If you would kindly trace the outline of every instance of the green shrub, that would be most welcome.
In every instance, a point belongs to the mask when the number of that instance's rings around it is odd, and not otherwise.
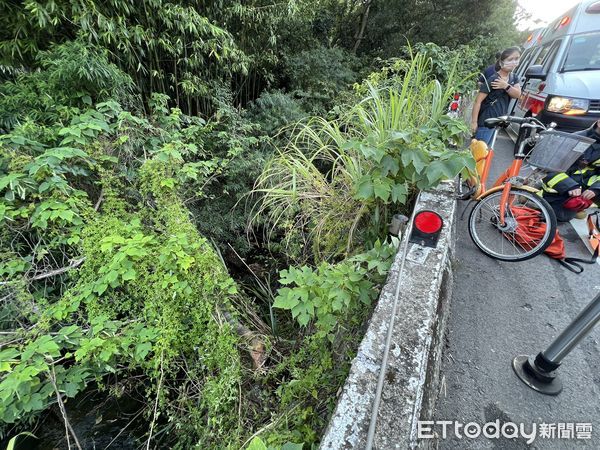
[[[357,59],[348,52],[337,47],[328,47],[320,46],[286,58],[285,64],[285,73],[289,80],[289,87],[292,94],[302,100],[306,110],[314,114],[326,112],[332,107],[335,98],[357,80]]]
[[[40,133],[38,128],[26,124],[0,139],[0,215],[3,237],[0,250],[5,256],[0,267],[2,295],[6,305],[14,305],[7,320],[21,324],[4,344],[0,360],[0,422],[4,432],[11,423],[25,424],[56,402],[57,389],[63,397],[73,398],[91,383],[100,383],[109,373],[124,381],[131,374],[138,375],[137,388],[156,400],[157,410],[178,433],[164,435],[165,442],[182,448],[236,445],[241,434],[238,419],[229,412],[237,409],[241,367],[237,333],[228,320],[219,320],[225,312],[236,320],[237,313],[231,301],[238,289],[208,241],[198,233],[181,199],[185,181],[210,177],[222,161],[189,160],[202,153],[199,147],[189,141],[201,132],[199,123],[182,129],[180,113],[161,108],[161,98],[156,98],[156,117],[151,121],[125,112],[114,102],[104,103],[73,118],[68,126],[55,125],[51,133]],[[40,135],[48,136],[47,145],[31,139]],[[156,417],[149,413],[149,423],[155,423]],[[57,277],[46,274],[58,269]]]
[[[315,261],[348,256],[358,247],[372,245],[383,232],[392,215],[405,205],[413,189],[425,189],[435,186],[443,179],[452,178],[466,167],[473,167],[473,160],[469,153],[447,150],[448,141],[459,139],[466,129],[464,122],[445,115],[448,101],[454,91],[452,79],[444,86],[431,75],[431,60],[422,54],[416,54],[411,61],[397,61],[402,67],[402,76],[396,76],[389,80],[386,72],[373,74],[365,84],[357,87],[357,92],[365,95],[338,120],[314,118],[301,122],[291,130],[291,136],[265,168],[255,186],[254,192],[262,196],[253,212],[250,226],[265,220],[268,232],[285,234],[287,243],[301,242],[302,249],[288,246],[289,257],[296,261],[304,261],[311,250]],[[385,86],[378,89],[371,85],[370,81]]]
[[[261,131],[270,136],[272,136],[283,127],[296,122],[307,115],[302,108],[298,100],[287,94],[280,91],[273,91],[269,92],[263,92],[260,97],[249,105],[247,112],[248,118],[253,122],[259,125]]]
[[[38,123],[51,124],[60,120],[68,120],[78,113],[78,108],[85,108],[97,103],[113,98],[118,98],[125,103],[133,104],[133,83],[130,77],[121,72],[116,65],[109,62],[107,52],[103,49],[91,46],[78,41],[71,41],[63,44],[52,46],[48,51],[40,52],[37,58],[38,69],[17,74],[13,81],[6,81],[0,84],[0,129],[9,130],[29,119]]]
[[[308,266],[298,268],[294,267],[281,271],[279,283],[287,287],[279,289],[273,307],[288,310],[301,326],[307,326],[312,320],[319,336],[327,336],[333,340],[336,328],[341,322],[340,318],[344,317],[357,309],[359,302],[369,305],[378,295],[377,284],[382,282],[390,267],[395,253],[394,247],[376,242],[375,247],[369,252],[354,256],[334,265],[323,262],[314,269]]]

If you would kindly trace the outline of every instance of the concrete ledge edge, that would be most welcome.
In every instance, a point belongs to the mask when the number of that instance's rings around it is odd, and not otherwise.
[[[425,248],[415,244],[409,244],[403,273],[400,279],[401,251],[397,254],[349,373],[333,415],[321,441],[320,450],[365,449],[371,414],[392,307],[398,283],[400,283],[399,298],[383,391],[378,416],[374,447],[378,449],[402,449],[418,447],[417,426],[419,420],[431,420],[438,392],[440,363],[452,286],[452,261],[455,238],[455,225],[456,205],[453,182],[442,182],[436,189],[419,193],[413,213],[425,209],[436,211],[443,217],[444,225],[436,248]],[[404,249],[405,235],[399,248]]]

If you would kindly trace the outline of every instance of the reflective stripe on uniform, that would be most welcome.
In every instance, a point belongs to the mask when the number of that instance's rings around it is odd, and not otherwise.
[[[590,167],[585,167],[585,168],[574,171],[573,174],[577,175],[581,175],[584,174],[589,171],[594,169]]]
[[[544,192],[556,194],[559,193],[554,189],[550,188],[546,183],[542,183],[542,189]]]
[[[569,178],[569,176],[565,173],[560,173],[556,175],[552,178],[552,179],[548,181],[547,186],[550,188],[552,188],[562,181],[563,181]]]
[[[587,182],[587,186],[590,186],[599,181],[600,181],[600,175],[593,175],[592,178],[591,176]]]

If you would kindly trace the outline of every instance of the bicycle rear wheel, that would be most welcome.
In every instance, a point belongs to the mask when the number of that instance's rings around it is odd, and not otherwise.
[[[557,223],[555,214],[551,206],[542,197],[522,189],[512,187],[509,193],[504,226],[500,222],[500,206],[502,191],[497,191],[485,196],[475,205],[469,217],[469,233],[474,243],[482,252],[495,259],[506,261],[523,261],[535,257],[544,251],[551,243],[556,233]],[[531,242],[525,242],[515,239],[519,226],[511,211],[511,207],[526,207],[531,208],[539,212],[541,222],[546,224],[544,235],[539,240]]]

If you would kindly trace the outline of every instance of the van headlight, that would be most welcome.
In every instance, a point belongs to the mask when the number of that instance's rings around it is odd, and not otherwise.
[[[551,112],[563,114],[568,115],[578,115],[587,113],[589,106],[589,100],[583,99],[568,98],[564,97],[554,96],[550,98],[550,99],[547,105],[547,110]]]

